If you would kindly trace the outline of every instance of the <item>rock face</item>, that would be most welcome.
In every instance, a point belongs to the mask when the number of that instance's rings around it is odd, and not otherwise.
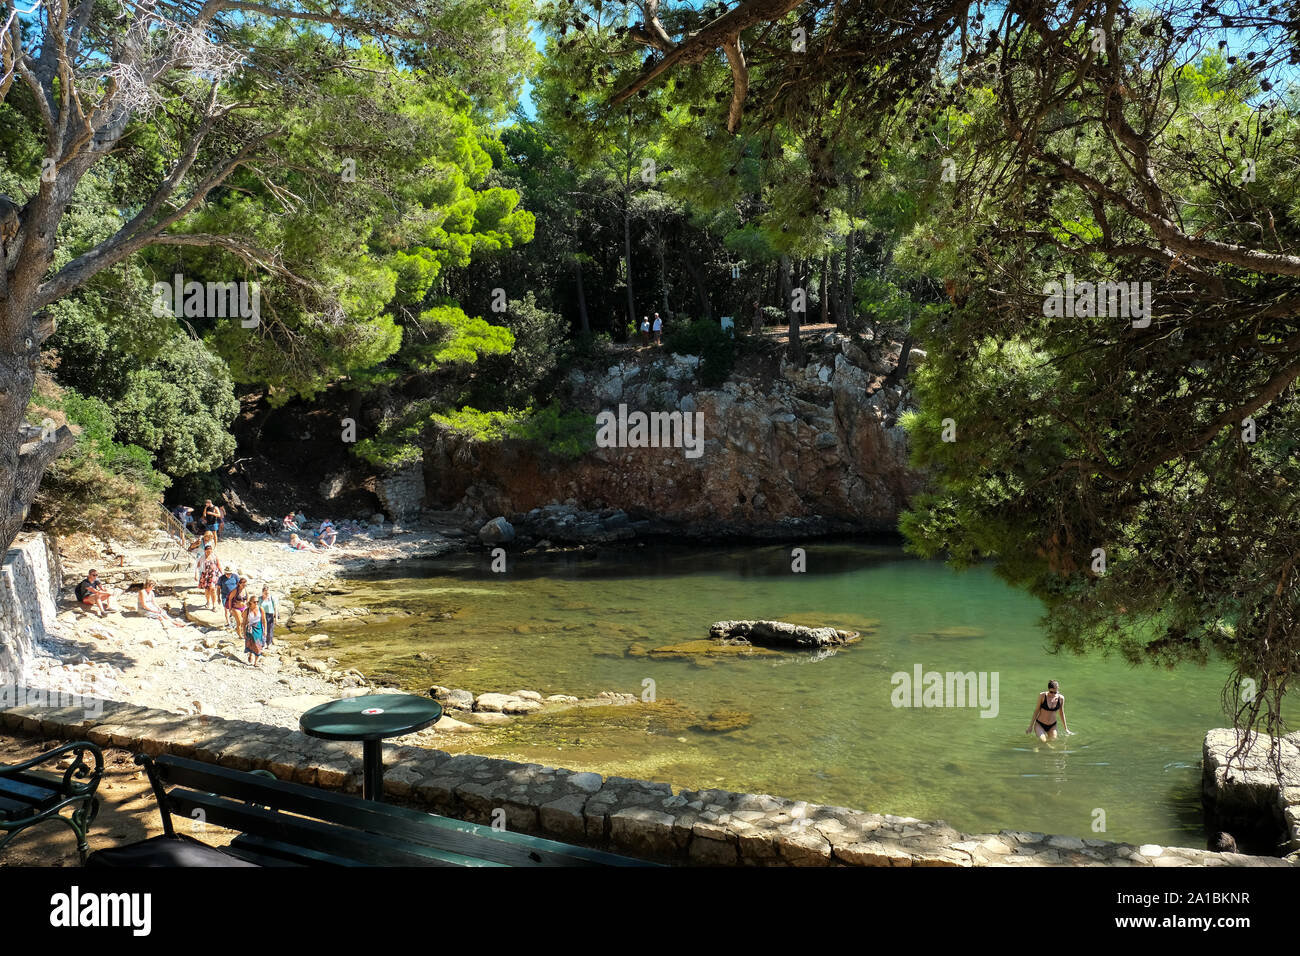
[[[824,648],[844,645],[860,640],[860,634],[829,627],[807,627],[780,621],[723,621],[714,623],[710,629],[710,638],[714,640],[733,641],[742,639],[750,644],[762,646],[797,648]]]
[[[808,349],[808,365],[792,365],[776,351],[758,357],[717,388],[703,388],[698,381],[698,361],[686,356],[610,353],[611,366],[594,372],[573,369],[567,383],[570,404],[594,416],[603,410],[658,411],[702,414],[703,442],[697,458],[676,447],[599,447],[575,461],[561,460],[519,440],[480,445],[449,431],[433,436],[424,462],[426,486],[442,507],[457,508],[483,520],[494,515],[519,516],[549,504],[605,514],[598,522],[580,513],[571,524],[612,539],[625,536],[633,520],[612,510],[684,524],[703,533],[767,529],[791,531],[890,530],[921,477],[908,466],[906,440],[897,418],[909,405],[905,388],[885,383],[897,356],[869,346],[871,355],[847,336],[832,333]],[[542,524],[535,533],[557,541],[563,536]]]
[[[1236,730],[1219,728],[1207,732],[1203,744],[1203,802],[1212,841],[1219,831],[1229,832],[1240,844],[1262,852],[1290,851],[1292,855],[1300,856],[1300,731],[1277,739],[1256,734],[1239,742]],[[1273,748],[1279,749],[1277,755],[1282,775],[1280,781],[1272,764]]]

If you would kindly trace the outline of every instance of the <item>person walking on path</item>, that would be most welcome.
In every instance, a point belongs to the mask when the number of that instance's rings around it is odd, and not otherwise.
[[[201,537],[197,538],[186,550],[196,551],[195,572],[197,582],[200,578],[206,551],[209,546],[215,548],[216,538],[212,532],[205,531]]]
[[[229,599],[239,584],[239,569],[229,570],[218,578],[218,593],[224,613],[224,626],[230,627],[230,618]]]
[[[273,643],[273,632],[277,611],[277,604],[275,598],[269,591],[269,586],[263,586],[258,606],[261,611],[264,622],[265,646],[270,647]]]
[[[238,634],[244,630],[247,610],[250,603],[248,592],[248,578],[240,576],[236,587],[232,590],[226,601],[226,606]]]
[[[202,516],[202,526],[204,530],[213,532],[214,536],[218,533],[222,520],[221,511],[210,499],[206,499]]]
[[[218,580],[223,574],[220,562],[211,543],[205,543],[203,551],[203,556],[200,561],[199,569],[199,587],[204,591],[205,599],[205,608],[214,612],[217,608],[218,597],[217,592]]]
[[[263,647],[265,639],[261,609],[255,601],[248,606],[243,625],[243,631],[245,639],[245,649],[248,655],[248,664],[252,666],[260,666]]]

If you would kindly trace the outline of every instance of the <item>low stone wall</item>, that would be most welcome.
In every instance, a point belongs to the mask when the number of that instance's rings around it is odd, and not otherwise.
[[[503,815],[509,829],[656,861],[688,865],[821,866],[1165,866],[1292,865],[1288,860],[1148,845],[1139,847],[1099,840],[1012,831],[966,835],[944,824],[723,790],[675,791],[667,784],[621,778],[396,744],[384,745],[385,793],[444,815],[486,824]],[[169,753],[240,770],[265,769],[282,779],[354,793],[360,791],[361,744],[317,740],[299,732],[251,722],[175,714],[112,701],[62,703],[11,691],[8,700],[0,699],[0,723],[14,729],[154,754]]]
[[[417,516],[423,506],[426,489],[422,463],[417,462],[375,480],[374,488],[383,508],[394,522],[401,522],[409,520]]]
[[[1249,833],[1256,839],[1279,836],[1293,855],[1300,854],[1300,731],[1277,739],[1255,734],[1239,740],[1236,730],[1220,728],[1207,732],[1203,745],[1203,801],[1208,818],[1215,826],[1233,833]],[[1271,761],[1274,746],[1279,747],[1278,760],[1282,775],[1280,781]]]
[[[24,682],[35,653],[36,643],[44,639],[55,618],[61,585],[61,571],[56,541],[42,533],[20,536],[4,557],[0,570],[0,674],[7,675],[9,681]]]

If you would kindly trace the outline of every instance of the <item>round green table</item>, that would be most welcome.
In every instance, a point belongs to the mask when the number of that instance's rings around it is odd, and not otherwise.
[[[363,794],[366,799],[383,801],[383,768],[381,754],[381,741],[386,738],[405,735],[428,727],[442,716],[442,706],[432,699],[406,694],[379,694],[336,700],[312,708],[300,717],[300,727],[307,735],[326,740],[362,741],[364,750],[363,764],[364,778]]]

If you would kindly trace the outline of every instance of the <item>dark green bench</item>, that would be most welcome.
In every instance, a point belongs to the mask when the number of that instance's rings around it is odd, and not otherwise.
[[[162,813],[164,835],[127,846],[98,851],[89,857],[89,866],[645,866],[642,861],[597,851],[278,780],[264,772],[242,772],[179,757],[135,757],[146,769]],[[240,834],[228,847],[218,849],[174,831],[172,815],[236,831]]]
[[[24,830],[48,821],[63,822],[76,834],[79,854],[84,863],[88,854],[87,832],[100,807],[96,792],[103,773],[102,751],[90,742],[72,742],[14,766],[0,765],[0,850]],[[61,774],[31,769],[67,754],[75,755],[73,762]],[[73,809],[69,817],[60,812],[70,805]]]

